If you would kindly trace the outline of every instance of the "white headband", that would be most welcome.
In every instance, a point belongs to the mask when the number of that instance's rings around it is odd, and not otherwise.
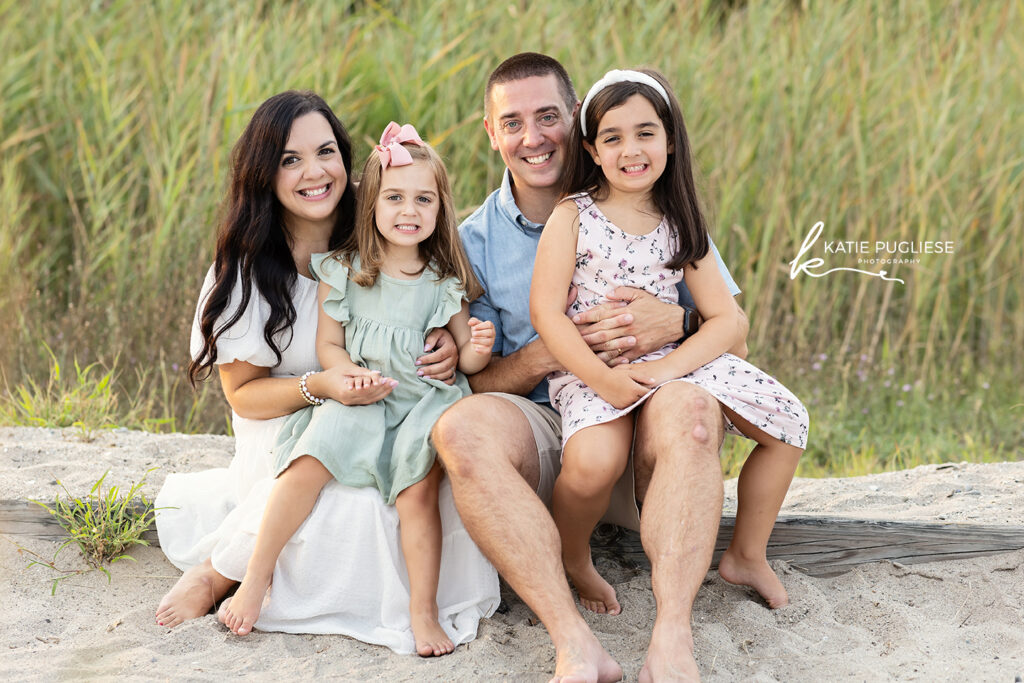
[[[586,114],[588,106],[594,96],[602,90],[613,84],[623,82],[633,82],[645,84],[656,90],[664,100],[667,105],[671,108],[669,97],[664,87],[653,77],[645,73],[633,70],[610,70],[591,87],[584,100],[580,112],[580,121],[581,131],[586,137]]]

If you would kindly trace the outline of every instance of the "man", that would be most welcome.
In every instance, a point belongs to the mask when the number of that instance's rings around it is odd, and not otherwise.
[[[495,356],[487,368],[469,379],[475,393],[453,406],[436,424],[432,437],[451,480],[457,507],[471,536],[512,587],[546,626],[557,651],[556,681],[619,681],[622,670],[603,648],[578,613],[562,567],[558,533],[547,507],[560,460],[560,421],[548,404],[546,374],[561,368],[530,325],[528,296],[536,247],[543,226],[557,202],[567,136],[578,100],[562,64],[541,54],[523,53],[504,61],[489,78],[485,95],[485,130],[508,168],[501,185],[459,229],[463,242],[486,294],[470,306],[473,315],[496,325]],[[658,612],[641,680],[700,677],[692,653],[690,622],[692,602],[710,564],[721,510],[722,484],[718,453],[723,436],[723,416],[715,399],[698,387],[680,381],[658,389],[637,415],[633,468],[628,467],[606,518],[638,528],[652,567],[652,581]],[[618,288],[609,303],[573,319],[591,348],[609,364],[629,361],[683,336],[683,310],[637,290]],[[721,269],[734,294],[739,291],[719,259]],[[638,519],[633,493],[643,504],[643,515]]]

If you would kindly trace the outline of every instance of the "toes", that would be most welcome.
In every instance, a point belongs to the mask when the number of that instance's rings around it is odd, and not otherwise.
[[[249,634],[252,630],[253,620],[249,619],[243,619],[240,627],[236,632],[237,635],[242,636]]]
[[[226,598],[217,610],[217,618],[220,623],[227,625],[227,621],[230,615],[230,605],[232,598]]]
[[[171,611],[165,613],[158,621],[159,624],[168,628],[172,628],[184,622],[184,619]]]
[[[448,654],[454,651],[454,644],[450,640],[435,643],[425,642],[416,642],[416,648],[417,654],[422,657],[441,656]]]

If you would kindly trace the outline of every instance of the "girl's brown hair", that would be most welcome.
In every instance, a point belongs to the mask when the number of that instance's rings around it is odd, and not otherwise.
[[[355,209],[355,189],[351,184],[352,145],[344,127],[323,99],[310,91],[287,91],[268,98],[256,111],[232,150],[231,180],[226,202],[226,216],[220,228],[214,262],[215,282],[203,307],[199,323],[203,346],[198,356],[189,363],[188,376],[192,387],[209,376],[218,360],[217,341],[240,320],[253,297],[262,298],[269,305],[269,315],[262,331],[263,338],[276,357],[275,365],[281,362],[282,352],[291,342],[292,329],[297,316],[291,297],[291,289],[298,276],[289,242],[290,238],[273,184],[281,163],[281,157],[295,120],[314,111],[325,118],[333,131],[348,179],[343,187],[334,188],[341,194],[329,243],[330,248],[337,249],[351,233]],[[241,284],[240,302],[230,300],[237,283]]]
[[[452,276],[458,279],[468,300],[472,301],[484,293],[474,274],[457,233],[451,188],[445,166],[435,151],[427,144],[402,143],[415,162],[424,160],[434,173],[440,205],[435,229],[429,237],[419,244],[421,254],[439,281]],[[373,149],[366,160],[357,190],[355,227],[343,245],[332,256],[350,269],[349,278],[358,285],[368,287],[375,283],[384,257],[386,242],[376,226],[375,205],[381,187],[382,167],[378,153]],[[354,269],[354,258],[359,257],[359,270]]]
[[[690,145],[681,109],[669,83],[661,73],[652,69],[636,69],[659,81],[668,96],[668,103],[651,85],[633,81],[613,83],[595,94],[585,112],[576,111],[567,144],[568,154],[562,178],[561,193],[563,197],[586,191],[598,202],[607,195],[607,186],[603,172],[583,146],[583,141],[595,146],[600,121],[608,111],[622,105],[632,96],[639,94],[651,103],[666,130],[667,137],[672,146],[665,169],[654,185],[652,195],[656,207],[666,218],[676,242],[676,251],[666,265],[676,271],[703,258],[710,249],[707,221],[701,208],[694,176]],[[588,135],[581,134],[580,115],[585,113]]]

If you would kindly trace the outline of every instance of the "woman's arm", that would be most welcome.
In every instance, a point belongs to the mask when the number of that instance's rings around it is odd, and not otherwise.
[[[222,389],[228,402],[235,413],[242,417],[252,419],[268,419],[290,414],[307,405],[300,391],[298,378],[290,377],[270,377],[270,368],[258,366],[244,361],[236,361],[218,366]],[[311,385],[309,390],[316,395]]]
[[[446,327],[454,338],[458,349],[458,368],[465,374],[474,374],[486,367],[491,357],[491,353],[495,339],[495,328],[493,323],[489,321],[482,321],[470,317],[468,303],[463,302],[460,311],[451,318]]]
[[[549,351],[565,368],[574,374],[611,404],[621,408],[629,405],[646,393],[647,388],[630,378],[628,374],[613,372],[590,348],[565,312],[565,294],[569,289],[575,268],[575,259],[578,230],[578,212],[572,202],[563,202],[556,206],[542,233],[535,260],[530,299],[531,321]]]

